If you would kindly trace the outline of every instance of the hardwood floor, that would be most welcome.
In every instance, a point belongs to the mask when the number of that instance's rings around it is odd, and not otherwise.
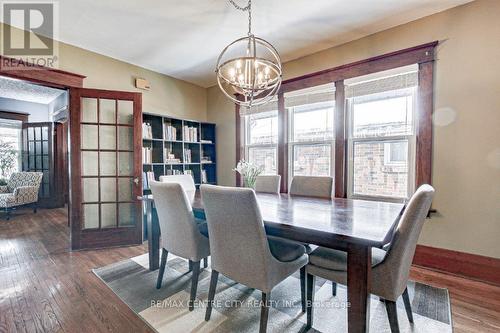
[[[447,288],[450,294],[451,302],[453,325],[455,333],[468,332],[500,332],[500,286],[496,286],[481,282],[471,280],[460,277],[442,273],[419,267],[413,267],[410,275],[410,279],[438,287]]]
[[[40,210],[36,215],[28,211],[21,211],[14,214],[11,220],[0,219],[0,332],[151,332],[153,331],[90,271],[95,268],[144,253],[148,250],[143,246],[76,252],[69,252],[69,231],[66,210],[62,209]]]
[[[15,213],[11,220],[7,221],[0,215],[0,332],[151,332],[153,331],[90,271],[94,268],[147,252],[146,246],[140,246],[77,252],[69,252],[69,233],[66,210],[62,209],[53,210],[39,210],[38,214],[33,214],[28,210]],[[455,332],[500,332],[500,287],[415,267],[411,271],[411,278],[435,286],[449,288],[452,304],[452,313]]]

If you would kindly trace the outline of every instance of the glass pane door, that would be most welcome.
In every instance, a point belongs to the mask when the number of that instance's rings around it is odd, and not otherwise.
[[[79,103],[79,116],[71,126],[78,131],[78,150],[74,152],[79,162],[75,161],[79,182],[75,182],[78,201],[73,203],[78,206],[73,217],[77,219],[79,238],[79,247],[102,247],[141,242],[142,215],[137,196],[141,194],[140,174],[141,170],[140,165],[141,125],[135,124],[136,119],[141,119],[140,110],[140,94],[82,89],[77,89],[79,98],[71,97]]]
[[[51,187],[53,181],[52,176],[53,172],[52,167],[52,148],[53,124],[48,122],[41,122],[39,123],[25,123],[23,126],[23,139],[24,145],[22,155],[22,170],[29,172],[39,172],[43,173],[42,181],[39,192],[39,199],[42,206],[45,200],[50,200],[53,195]]]

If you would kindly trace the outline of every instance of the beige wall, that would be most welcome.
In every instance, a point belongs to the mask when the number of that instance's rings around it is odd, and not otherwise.
[[[64,43],[59,43],[59,69],[85,75],[84,86],[88,88],[92,88],[141,92],[143,96],[143,112],[154,113],[204,121],[207,119],[206,105],[207,97],[207,89],[161,74],[108,57]],[[146,78],[152,86],[150,91],[139,90],[134,87],[135,77]],[[22,38],[21,30],[15,29],[16,33],[14,38]]]
[[[479,0],[468,4],[455,8],[336,47],[284,64],[285,79],[336,66],[428,42],[438,40],[435,80],[435,113],[433,165],[433,183],[437,191],[434,206],[439,213],[425,225],[420,244],[500,258],[500,30],[500,0]],[[214,86],[208,89],[208,120],[218,123],[218,177],[221,184],[234,185],[235,146],[234,107]]]

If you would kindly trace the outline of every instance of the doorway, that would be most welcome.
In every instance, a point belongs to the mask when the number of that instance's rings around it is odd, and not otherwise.
[[[67,93],[67,107],[53,112],[51,124],[53,133],[64,133],[53,138],[52,143],[61,147],[62,154],[54,154],[53,167],[66,166],[65,178],[54,174],[54,179],[62,180],[56,188],[68,188],[62,191],[64,201],[68,203],[69,232],[71,241],[71,249],[76,250],[142,244],[142,206],[138,198],[142,188],[142,158],[141,154],[142,140],[142,102],[140,93],[86,89],[82,88],[84,76],[53,69],[42,68],[18,70],[5,70],[0,67],[0,75],[4,74],[37,86],[62,90]],[[26,130],[26,143],[29,149],[30,140],[36,151],[37,145],[51,145],[41,134],[37,140],[37,133],[50,132],[49,126],[45,129],[33,129],[29,126],[24,126]]]
[[[64,129],[67,118],[69,103],[67,90],[36,85],[26,81],[0,76],[0,183],[7,187],[14,173],[23,172],[35,172],[43,175],[39,184],[38,199],[36,206],[42,208],[60,208],[66,206],[68,198],[66,144],[68,139]],[[10,207],[10,210],[19,210],[23,205]]]

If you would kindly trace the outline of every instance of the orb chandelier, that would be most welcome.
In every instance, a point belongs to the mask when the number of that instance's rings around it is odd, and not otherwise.
[[[233,0],[228,1],[237,9],[248,13],[248,32],[247,36],[237,39],[224,48],[217,61],[216,72],[218,85],[225,95],[237,104],[249,108],[267,103],[275,96],[281,86],[282,76],[282,70],[280,56],[274,47],[268,42],[261,38],[254,36],[251,31],[252,25],[251,0],[249,0],[247,6],[243,7],[236,4]]]

